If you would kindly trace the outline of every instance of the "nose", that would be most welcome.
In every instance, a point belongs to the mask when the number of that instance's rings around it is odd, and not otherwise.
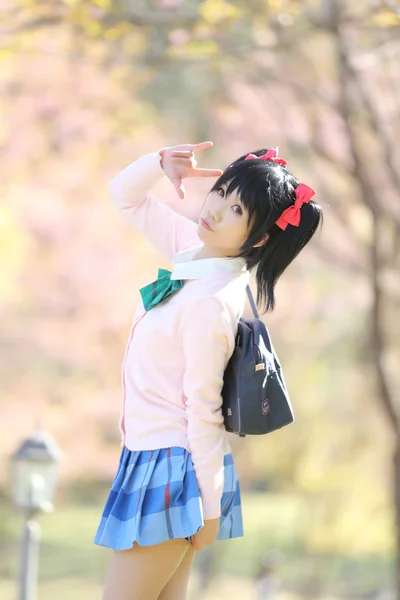
[[[222,212],[223,208],[221,207],[215,206],[209,210],[209,213],[212,220],[217,223],[221,221],[222,217]]]

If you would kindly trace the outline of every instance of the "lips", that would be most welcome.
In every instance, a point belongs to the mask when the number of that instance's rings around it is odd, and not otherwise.
[[[212,231],[211,227],[210,226],[206,220],[205,219],[201,219],[201,225],[206,229],[210,231]]]

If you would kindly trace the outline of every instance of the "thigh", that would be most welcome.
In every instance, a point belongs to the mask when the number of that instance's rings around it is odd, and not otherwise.
[[[162,591],[157,600],[185,600],[191,571],[196,553],[192,546],[190,545],[182,561],[171,578]]]
[[[181,563],[190,546],[185,539],[175,539],[153,546],[140,546],[136,543],[131,550],[114,552],[108,570],[103,598],[103,600],[156,600],[165,586]]]

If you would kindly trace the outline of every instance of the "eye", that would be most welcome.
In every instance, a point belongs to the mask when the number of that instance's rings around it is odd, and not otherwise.
[[[243,214],[243,210],[242,209],[239,205],[235,204],[237,205],[233,205],[232,208],[236,214],[241,215]]]
[[[216,190],[219,195],[223,198],[225,197],[225,192],[223,188],[222,187],[218,187],[220,188],[216,188],[218,189]]]

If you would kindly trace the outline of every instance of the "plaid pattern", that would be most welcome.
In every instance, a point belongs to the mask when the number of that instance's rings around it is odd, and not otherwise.
[[[178,446],[164,449],[149,451],[131,451],[126,448],[122,451],[118,470],[111,489],[94,542],[99,545],[119,550],[130,549],[135,542],[143,546],[158,544],[173,538],[189,538],[204,525],[201,500],[190,453]],[[220,529],[217,539],[221,540],[243,536],[243,531],[239,483],[232,455],[226,454],[224,460],[224,487],[221,503]]]
[[[183,280],[171,280],[171,271],[164,269],[158,269],[158,277],[156,281],[144,287],[139,290],[144,304],[145,310],[148,311],[160,302],[183,287]]]

